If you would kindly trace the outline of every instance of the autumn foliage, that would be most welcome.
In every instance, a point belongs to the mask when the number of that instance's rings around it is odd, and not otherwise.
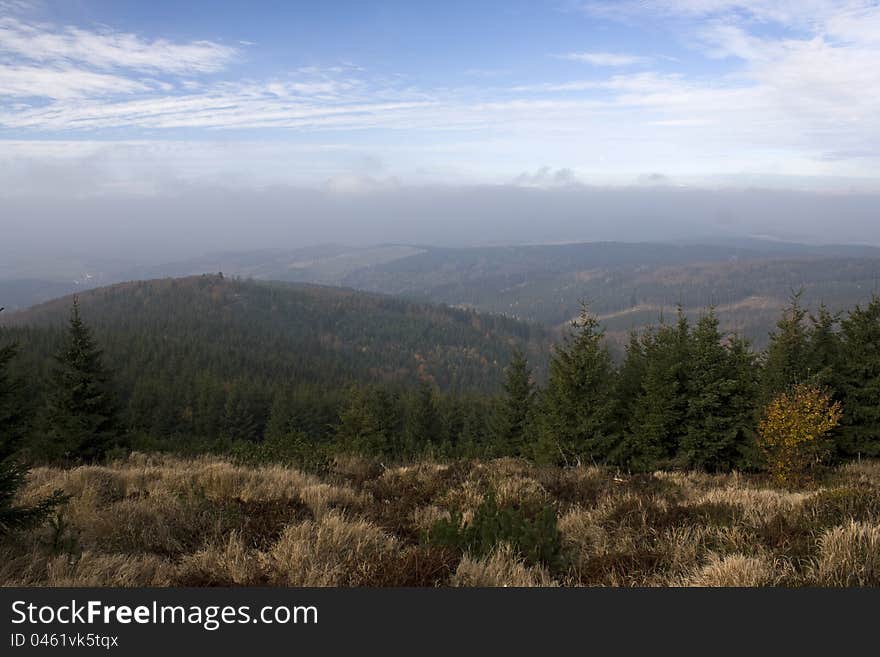
[[[842,415],[841,402],[834,402],[828,393],[815,386],[799,383],[789,391],[779,394],[767,406],[759,425],[758,443],[766,459],[771,474],[782,484],[792,484],[803,478],[810,466],[821,459],[822,451],[821,439],[838,424]]]

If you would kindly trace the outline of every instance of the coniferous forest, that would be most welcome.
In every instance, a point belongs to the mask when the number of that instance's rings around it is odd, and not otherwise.
[[[805,306],[795,292],[761,351],[739,335],[723,333],[711,307],[692,322],[682,310],[630,335],[623,351],[612,349],[588,304],[561,334],[501,316],[321,286],[245,281],[218,274],[122,284],[62,299],[5,317],[0,354],[0,518],[3,583],[40,585],[523,586],[575,585],[842,586],[878,584],[873,555],[880,509],[875,460],[880,454],[880,297],[840,314]]]
[[[17,353],[4,364],[9,376],[19,381],[24,452],[36,463],[91,463],[132,450],[234,454],[242,458],[302,461],[306,467],[318,467],[337,453],[354,453],[398,463],[417,458],[524,457],[541,464],[605,464],[633,472],[666,468],[709,471],[760,470],[767,464],[756,437],[762,413],[772,399],[800,384],[822,390],[843,410],[840,420],[822,439],[824,463],[880,455],[880,299],[835,316],[824,307],[804,308],[795,293],[770,336],[768,348],[757,353],[740,335],[722,333],[710,307],[693,323],[682,313],[631,334],[622,354],[611,351],[587,305],[561,336],[508,318],[330,288],[251,282],[208,275],[111,286],[76,299],[66,298],[11,317],[3,331],[4,342]]]

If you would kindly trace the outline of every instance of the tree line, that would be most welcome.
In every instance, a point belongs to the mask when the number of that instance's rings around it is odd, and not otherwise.
[[[857,306],[842,317],[821,306],[814,315],[801,305],[799,293],[794,295],[771,333],[767,349],[759,353],[752,350],[748,342],[737,335],[721,335],[715,314],[709,309],[692,326],[680,310],[675,323],[665,323],[630,336],[622,364],[615,367],[603,342],[601,328],[585,308],[564,342],[556,347],[550,361],[548,384],[541,391],[524,385],[529,373],[521,358],[508,369],[508,394],[501,407],[510,429],[508,437],[519,453],[542,461],[603,463],[638,470],[672,467],[714,471],[761,468],[766,463],[756,435],[767,406],[781,395],[806,386],[827,393],[828,403],[842,408],[839,426],[834,427],[825,443],[830,456],[842,459],[880,455],[880,298],[874,296],[865,307]]]
[[[823,307],[811,314],[795,295],[779,320],[766,350],[756,353],[742,337],[722,334],[711,309],[692,324],[680,310],[675,321],[631,333],[622,361],[615,363],[605,342],[601,326],[585,307],[551,355],[545,383],[538,385],[524,352],[515,349],[499,393],[442,392],[428,379],[417,385],[345,382],[337,387],[321,384],[279,385],[269,390],[211,382],[189,393],[190,405],[172,408],[166,415],[150,399],[150,390],[141,386],[123,396],[104,363],[100,346],[74,301],[63,344],[58,349],[37,399],[26,402],[20,385],[7,390],[3,426],[30,461],[65,463],[93,462],[132,449],[233,452],[243,457],[317,462],[337,452],[358,452],[390,461],[432,456],[440,458],[518,456],[556,464],[597,463],[638,471],[662,468],[692,468],[713,471],[762,468],[767,460],[756,439],[763,412],[774,399],[801,384],[812,384],[842,409],[839,425],[831,429],[828,454],[840,459],[880,454],[880,297],[839,317]],[[6,346],[0,364],[6,380],[15,347]],[[144,382],[160,387],[162,383],[145,375]]]

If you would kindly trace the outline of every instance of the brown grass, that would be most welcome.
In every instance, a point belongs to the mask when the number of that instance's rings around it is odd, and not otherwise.
[[[244,467],[216,458],[179,459],[167,456],[135,454],[123,462],[69,469],[37,468],[31,474],[21,502],[34,501],[59,488],[71,496],[57,521],[0,543],[0,582],[4,585],[63,586],[661,586],[880,586],[880,462],[853,463],[829,473],[815,489],[796,491],[777,490],[759,475],[668,472],[626,477],[595,467],[561,469],[535,466],[516,458],[484,462],[423,463],[391,468],[360,458],[341,458],[323,479],[283,466]],[[550,506],[556,513],[563,557],[545,562],[527,562],[516,546],[500,539],[493,550],[472,555],[467,546],[455,548],[431,542],[430,531],[439,521],[459,517],[468,524],[490,492],[498,504],[529,516]]]

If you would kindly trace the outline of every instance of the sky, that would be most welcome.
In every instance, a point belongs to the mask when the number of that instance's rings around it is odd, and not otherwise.
[[[59,221],[55,202],[70,201],[119,223],[119,199],[156,201],[185,196],[187,216],[198,215],[219,192],[250,199],[257,215],[267,193],[276,200],[282,188],[293,206],[316,189],[326,205],[339,195],[377,194],[366,203],[381,217],[383,198],[416,212],[444,193],[458,199],[470,187],[489,186],[507,201],[488,209],[496,215],[506,213],[522,188],[584,194],[563,213],[570,228],[578,205],[590,204],[589,191],[669,195],[667,188],[728,191],[710,214],[741,214],[730,190],[769,189],[792,195],[794,206],[772,206],[775,214],[803,203],[804,194],[857,195],[866,205],[841,218],[847,240],[878,242],[880,232],[862,216],[875,209],[880,177],[880,3],[866,0],[537,0],[414,2],[245,2],[101,0],[0,0],[0,213],[22,230]],[[550,230],[559,239],[590,239],[591,231]],[[330,239],[347,225],[339,223],[309,239]],[[325,215],[289,217],[293,229]],[[800,236],[821,240],[819,228],[810,226]],[[414,210],[401,197],[422,191]],[[637,213],[651,219],[649,202]]]

